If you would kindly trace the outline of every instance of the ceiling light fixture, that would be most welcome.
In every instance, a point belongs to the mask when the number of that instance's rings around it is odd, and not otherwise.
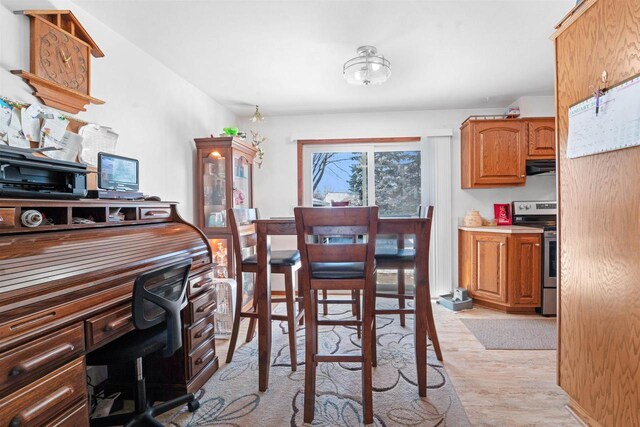
[[[251,116],[249,120],[254,123],[260,123],[264,121],[265,120],[264,116],[260,113],[258,105],[256,105],[256,108],[255,113]]]
[[[343,67],[343,76],[348,83],[356,85],[376,85],[381,84],[387,81],[391,75],[390,62],[382,55],[378,55],[376,47],[370,46],[362,46],[357,49],[358,56],[346,62]]]

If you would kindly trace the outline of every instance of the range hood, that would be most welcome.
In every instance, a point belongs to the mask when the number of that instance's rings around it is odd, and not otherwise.
[[[530,160],[526,162],[526,175],[528,176],[545,174],[546,175],[554,175],[556,170],[556,160]]]

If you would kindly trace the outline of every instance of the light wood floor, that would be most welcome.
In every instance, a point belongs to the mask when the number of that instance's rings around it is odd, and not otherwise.
[[[565,408],[568,400],[567,395],[556,384],[556,352],[548,350],[486,350],[460,320],[461,318],[518,317],[529,317],[530,315],[509,315],[482,308],[478,308],[460,313],[454,313],[434,303],[434,312],[446,369],[471,423],[476,426],[580,426]],[[228,341],[221,340],[216,343],[221,366],[223,366],[228,348]],[[238,342],[244,342],[248,321],[243,321]]]

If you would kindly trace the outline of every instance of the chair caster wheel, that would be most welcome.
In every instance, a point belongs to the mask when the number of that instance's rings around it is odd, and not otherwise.
[[[198,400],[194,400],[190,402],[187,404],[189,412],[194,412],[200,408],[200,404]]]

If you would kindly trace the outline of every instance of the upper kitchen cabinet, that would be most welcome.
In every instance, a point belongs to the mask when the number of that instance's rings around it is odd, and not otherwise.
[[[467,120],[461,127],[462,177],[462,188],[498,187],[524,185],[526,176],[526,124],[519,120]]]
[[[527,159],[555,159],[555,118],[535,118],[533,119],[527,119],[528,135],[528,142]]]
[[[534,160],[555,159],[555,127],[553,118],[509,119],[489,119],[469,118],[461,125],[461,156],[462,188],[485,188],[523,186],[526,181],[526,163],[528,159]]]

